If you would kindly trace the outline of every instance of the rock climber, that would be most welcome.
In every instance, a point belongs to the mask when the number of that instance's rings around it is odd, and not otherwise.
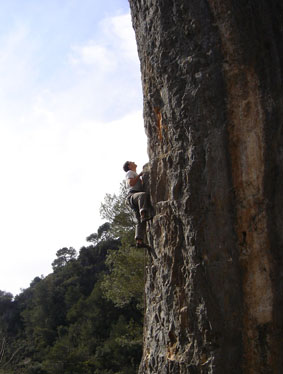
[[[126,186],[128,190],[127,200],[129,204],[134,211],[136,216],[137,222],[135,231],[136,247],[144,247],[148,246],[144,243],[145,232],[146,228],[146,221],[152,219],[151,209],[151,205],[149,199],[149,195],[144,190],[143,183],[141,178],[144,173],[137,174],[136,170],[137,166],[134,162],[126,161],[123,168],[126,173]]]

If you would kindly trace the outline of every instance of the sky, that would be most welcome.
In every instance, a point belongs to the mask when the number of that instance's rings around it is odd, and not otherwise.
[[[45,276],[52,272],[51,264],[56,257],[57,250],[64,247],[74,247],[77,251],[86,244],[86,237],[95,232],[103,222],[99,214],[99,208],[104,199],[106,193],[116,193],[124,177],[122,166],[126,160],[136,161],[139,171],[148,160],[147,145],[142,116],[142,95],[139,63],[136,44],[127,0],[0,0],[0,171],[1,175],[0,190],[0,245],[2,257],[0,263],[0,290],[17,294],[27,287],[36,276]]]

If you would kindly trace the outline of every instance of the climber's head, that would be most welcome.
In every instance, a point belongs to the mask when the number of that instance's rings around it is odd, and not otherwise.
[[[127,161],[126,161],[123,166],[123,170],[126,172],[130,170],[136,171],[137,164],[136,166],[135,162]]]
[[[131,162],[127,161],[126,161],[123,166],[123,170],[126,172],[130,170],[129,167],[129,163]]]

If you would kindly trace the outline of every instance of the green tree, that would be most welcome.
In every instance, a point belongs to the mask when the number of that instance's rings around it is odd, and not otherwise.
[[[105,240],[103,241],[110,239],[112,236],[110,231],[111,227],[110,223],[108,222],[103,223],[98,229],[97,233],[94,233],[90,235],[86,238],[87,241],[93,243],[94,245],[99,243],[100,241]]]
[[[118,251],[108,251],[106,262],[109,272],[103,276],[102,287],[105,297],[112,301],[117,307],[122,307],[130,303],[134,300],[138,308],[141,310],[143,306],[144,276],[144,268],[145,262],[143,250],[135,248],[134,233],[135,221],[135,217],[132,210],[126,202],[127,191],[124,183],[120,185],[120,190],[118,195],[114,194],[113,195],[107,194],[101,206],[100,212],[103,218],[107,219],[110,224],[110,231],[115,235],[119,237],[121,242]]]
[[[143,307],[144,279],[144,266],[145,260],[144,251],[143,251],[124,242],[122,244],[118,251],[110,251],[106,260],[106,264],[110,270],[109,273],[104,275],[102,283],[102,288],[105,296],[117,306],[122,307],[130,303],[135,300],[137,307],[141,310]]]
[[[119,238],[124,238],[126,237],[129,242],[132,242],[133,235],[135,224],[135,216],[132,210],[126,202],[127,190],[124,182],[120,186],[119,194],[106,194],[104,200],[105,201],[101,204],[100,211],[101,217],[109,222],[110,226],[110,231],[114,237]]]
[[[74,248],[70,247],[70,248],[65,247],[61,249],[59,249],[56,253],[57,259],[54,260],[52,264],[52,267],[54,271],[60,268],[61,268],[76,258],[76,251]]]

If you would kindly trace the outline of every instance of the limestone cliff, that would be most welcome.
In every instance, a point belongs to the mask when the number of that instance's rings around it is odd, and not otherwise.
[[[149,236],[158,258],[148,268],[146,278],[146,308],[144,338],[144,351],[139,373],[226,373],[283,373],[283,312],[283,278],[283,208],[282,191],[283,153],[282,132],[283,112],[282,89],[283,55],[283,9],[281,0],[129,0],[141,64],[144,101],[144,116],[150,162],[150,194],[157,213],[150,227]]]

